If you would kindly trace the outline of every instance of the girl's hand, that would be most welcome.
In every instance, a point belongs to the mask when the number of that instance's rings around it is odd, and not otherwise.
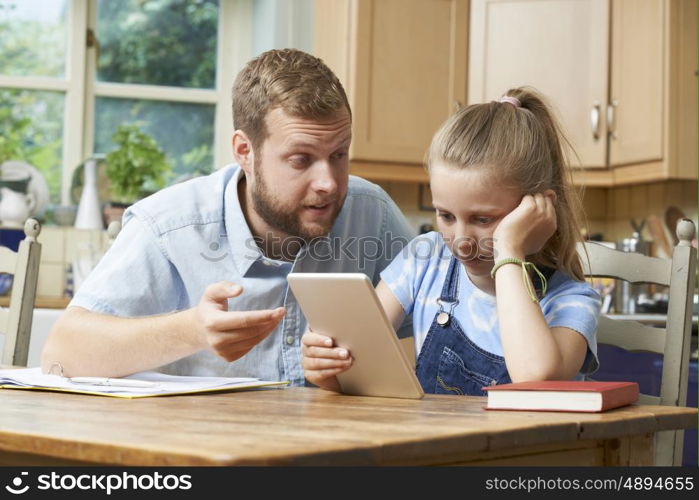
[[[315,385],[324,389],[340,392],[341,388],[336,376],[352,367],[353,360],[348,351],[342,348],[334,347],[332,338],[307,330],[302,339],[302,365],[306,379]]]
[[[557,226],[556,214],[554,205],[556,198],[554,190],[548,190],[543,193],[537,193],[533,195],[524,195],[518,207],[504,217],[498,225],[493,234],[494,260],[511,257],[524,260],[526,256],[534,254],[541,250],[545,244],[554,234]]]

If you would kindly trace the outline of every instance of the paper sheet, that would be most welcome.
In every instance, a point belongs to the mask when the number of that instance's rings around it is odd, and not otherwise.
[[[52,390],[88,394],[132,398],[217,391],[246,389],[274,385],[285,385],[289,382],[277,381],[264,381],[254,378],[179,376],[169,375],[151,371],[137,373],[123,378],[152,382],[157,384],[153,387],[121,387],[117,385],[120,379],[111,379],[112,385],[96,385],[72,382],[67,378],[57,375],[42,373],[39,367],[23,369],[10,369],[0,370],[0,387],[11,389],[33,389]]]

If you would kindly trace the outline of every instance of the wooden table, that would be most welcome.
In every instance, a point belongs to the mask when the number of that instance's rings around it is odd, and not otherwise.
[[[484,398],[428,395],[421,401],[347,396],[310,388],[290,388],[130,400],[22,390],[0,390],[0,465],[68,465],[72,464],[167,465],[406,465],[434,464],[521,465],[645,465],[652,464],[654,432],[697,427],[697,409],[656,406],[630,406],[600,414],[484,411]]]
[[[71,299],[70,297],[43,296],[36,295],[35,299],[34,306],[36,308],[65,309],[68,305]],[[8,307],[10,299],[9,295],[7,296],[0,296],[0,307]]]

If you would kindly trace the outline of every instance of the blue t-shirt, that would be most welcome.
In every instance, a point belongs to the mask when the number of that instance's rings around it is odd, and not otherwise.
[[[413,329],[416,353],[420,352],[430,327],[439,309],[437,301],[441,294],[452,254],[439,233],[432,232],[416,237],[381,273],[381,277],[391,290],[407,314],[413,314]],[[539,302],[548,327],[566,327],[582,334],[587,341],[588,349],[580,374],[591,373],[598,368],[596,333],[601,303],[598,293],[585,282],[578,282],[557,270],[548,281],[547,293]],[[504,356],[499,331],[495,297],[480,290],[469,279],[464,267],[460,265],[458,269],[460,274],[458,296],[459,302],[454,309],[453,314],[470,340],[479,347],[493,354]]]

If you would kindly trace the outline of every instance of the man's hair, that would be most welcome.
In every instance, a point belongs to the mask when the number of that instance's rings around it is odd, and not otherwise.
[[[269,50],[249,62],[238,75],[232,88],[233,117],[234,129],[243,131],[248,137],[254,149],[258,148],[269,135],[265,125],[265,117],[269,111],[278,107],[292,116],[308,119],[320,119],[329,118],[345,108],[351,117],[350,105],[343,87],[336,75],[318,58],[304,52],[293,49]]]

